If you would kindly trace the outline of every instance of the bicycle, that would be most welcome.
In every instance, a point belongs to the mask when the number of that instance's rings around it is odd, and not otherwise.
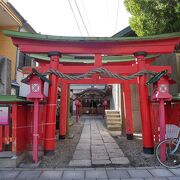
[[[168,168],[180,168],[180,129],[178,126],[169,124],[167,125],[166,126],[166,139],[162,141],[157,145],[156,152],[156,156],[161,165],[162,165]]]

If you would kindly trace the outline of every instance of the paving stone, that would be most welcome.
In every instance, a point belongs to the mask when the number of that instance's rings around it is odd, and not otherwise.
[[[91,148],[93,150],[105,150],[106,149],[104,145],[99,146],[95,145],[92,145]]]
[[[93,171],[86,171],[85,179],[86,178],[98,178],[96,179],[100,178],[103,179],[104,178],[108,178],[105,170],[95,170]]]
[[[169,169],[172,173],[178,176],[180,176],[180,168],[176,168],[178,169]]]
[[[40,179],[52,179],[61,178],[63,171],[46,171],[42,172],[42,173],[40,177]]]
[[[150,177],[152,177],[152,175],[146,170],[139,170],[135,169],[137,170],[128,170],[128,174],[129,173],[131,177],[136,178]]]
[[[109,156],[105,156],[97,155],[93,155],[92,158],[92,160],[105,160],[109,159]]]
[[[63,175],[63,179],[84,179],[85,173],[84,171],[64,171]]]
[[[149,169],[148,171],[155,177],[162,177],[165,176],[163,177],[175,176],[167,169]]]
[[[107,170],[108,178],[111,179],[125,178],[129,178],[130,177],[127,171],[125,170]]]
[[[94,145],[95,144],[103,144],[103,141],[101,140],[92,140],[92,144]]]
[[[74,167],[90,167],[91,165],[91,160],[71,160],[69,164],[69,166]]]
[[[104,143],[114,143],[116,142],[112,139],[103,139]]]
[[[169,180],[165,177],[154,177],[152,178],[145,178],[145,180]]]
[[[77,155],[81,155],[90,154],[90,148],[89,150],[85,150],[84,148],[84,150],[80,149],[76,149],[74,153],[74,156],[76,154]]]
[[[88,149],[86,150],[90,149],[90,144],[78,144],[76,148],[78,150],[79,149],[83,149],[81,150],[86,149]]]
[[[89,145],[91,141],[89,140],[91,139],[81,139],[80,138],[79,143],[89,143]]]
[[[86,160],[90,160],[91,158],[90,153],[86,153],[88,154],[74,154],[73,157],[74,160],[84,160],[82,159]]]
[[[108,155],[106,150],[92,150],[92,152],[91,150],[92,154],[101,154]]]
[[[32,170],[34,171],[30,170],[32,171],[25,171],[27,170],[20,172],[20,174],[16,177],[19,178],[32,179],[39,178],[39,177],[41,173],[41,171]]]
[[[90,135],[88,136],[82,136],[79,138],[84,139],[90,139]]]
[[[21,171],[7,171],[4,170],[0,171],[0,178],[5,178],[9,179],[12,178],[16,178],[20,172]]]
[[[112,149],[119,149],[119,145],[118,147],[117,143],[104,143],[106,148],[110,149],[114,148]]]
[[[102,152],[92,152],[92,157],[97,156],[108,156],[107,152],[104,152],[100,151]]]
[[[111,153],[112,152],[108,153],[109,157],[111,158],[124,157],[124,153],[117,153],[115,152]]]
[[[127,157],[119,157],[117,158],[110,158],[110,159],[112,163],[113,164],[117,164],[126,165],[130,163]]]
[[[142,178],[123,178],[120,180],[145,180]]]
[[[168,180],[180,180],[180,176],[176,177],[168,177]]]
[[[97,140],[102,140],[102,137],[97,137],[99,136],[95,137],[91,137],[92,139]]]
[[[102,160],[104,159],[100,160],[102,159],[98,160],[92,160],[92,165],[106,165],[111,164],[111,161],[107,159]]]
[[[112,149],[106,149],[108,153],[123,153],[121,149],[119,148],[120,149],[116,149],[110,148]]]

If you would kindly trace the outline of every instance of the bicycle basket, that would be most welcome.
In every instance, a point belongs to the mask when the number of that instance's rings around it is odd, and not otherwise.
[[[166,139],[171,138],[178,138],[179,133],[180,129],[179,127],[173,124],[166,124]]]

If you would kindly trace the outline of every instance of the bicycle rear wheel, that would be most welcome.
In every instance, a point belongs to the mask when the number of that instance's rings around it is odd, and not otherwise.
[[[156,149],[156,156],[159,162],[164,166],[168,168],[176,168],[180,167],[180,153],[179,149],[173,154],[170,153],[175,149],[175,148],[177,144],[178,139],[167,139],[159,143]],[[162,151],[164,151],[164,156],[163,158]]]

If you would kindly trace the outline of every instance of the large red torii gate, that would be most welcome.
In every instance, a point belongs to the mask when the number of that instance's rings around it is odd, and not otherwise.
[[[85,73],[95,68],[102,67],[114,73],[128,75],[144,70],[154,71],[158,72],[167,69],[171,72],[171,68],[163,66],[150,66],[150,63],[156,58],[150,58],[149,61],[146,57],[146,53],[151,54],[160,54],[171,53],[175,50],[175,46],[180,43],[180,33],[176,33],[146,37],[112,38],[98,38],[72,37],[63,37],[24,33],[11,31],[4,31],[5,35],[12,37],[13,43],[24,53],[48,54],[50,61],[49,63],[44,63],[40,61],[40,66],[35,69],[42,73],[50,69],[56,70],[66,74],[78,74]],[[100,79],[98,75],[93,75],[92,78],[87,79],[75,80],[59,79],[61,85],[62,91],[60,125],[60,136],[64,137],[66,133],[66,128],[67,94],[68,84],[91,84],[122,83],[125,94],[126,114],[126,132],[129,137],[131,137],[133,132],[132,127],[131,101],[129,93],[130,92],[129,85],[131,83],[138,83],[139,87],[140,101],[141,115],[144,153],[153,153],[154,143],[152,131],[152,127],[150,117],[148,99],[148,90],[145,84],[147,79],[145,75],[132,80],[127,81],[125,84],[123,80],[101,77]],[[54,152],[55,148],[55,133],[56,111],[57,89],[58,83],[58,77],[52,73],[49,78],[51,82],[51,85],[49,89],[49,94],[47,108],[48,108],[47,119],[45,123],[45,130],[44,149],[46,154],[50,154]],[[61,54],[77,55],[82,54],[89,54],[94,56],[94,63],[89,65],[84,65],[80,63],[76,65],[61,63]],[[134,55],[134,60],[131,64],[125,63],[112,63],[102,64],[102,58],[104,56],[120,55],[118,56],[127,55]],[[30,69],[28,69],[29,73]]]

